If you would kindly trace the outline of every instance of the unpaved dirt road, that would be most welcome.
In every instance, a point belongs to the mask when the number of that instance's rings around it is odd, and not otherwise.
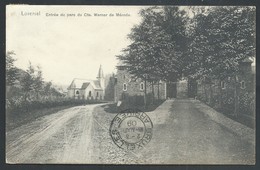
[[[178,99],[166,101],[154,111],[147,113],[153,123],[153,135],[151,141],[143,148],[134,152],[117,147],[113,142],[109,134],[109,128],[113,118],[117,115],[114,113],[110,113],[107,104],[99,104],[73,107],[41,118],[31,123],[22,126],[11,131],[6,134],[6,158],[8,163],[54,163],[105,164],[205,164],[254,164],[255,160],[255,147],[254,142],[245,139],[213,120],[195,104],[193,100],[185,100]]]
[[[92,147],[91,138],[93,118],[92,113],[94,108],[103,104],[93,104],[95,105],[78,106],[63,110],[58,112],[54,114],[45,116],[31,123],[22,126],[11,131],[6,133],[6,159],[7,163],[84,163],[92,163],[90,158],[89,158],[92,154]]]

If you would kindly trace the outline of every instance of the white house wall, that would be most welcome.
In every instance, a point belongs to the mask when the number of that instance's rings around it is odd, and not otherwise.
[[[88,100],[92,99],[90,96],[89,98],[89,91],[91,91],[91,95],[93,98],[93,99],[95,99],[93,94],[94,94],[95,91],[92,85],[91,84],[83,91],[85,92],[84,95],[85,95],[85,99],[90,99]]]
[[[74,98],[74,89],[69,89],[67,93],[69,98]]]

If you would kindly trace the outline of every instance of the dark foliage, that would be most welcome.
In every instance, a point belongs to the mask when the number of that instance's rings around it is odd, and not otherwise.
[[[7,114],[23,114],[25,113],[43,109],[56,107],[59,106],[73,106],[89,104],[102,103],[101,101],[91,100],[82,100],[78,99],[76,100],[64,98],[58,98],[60,99],[50,100],[32,101],[26,101],[22,100],[19,102],[18,102],[15,100],[7,100],[7,109],[6,107]]]

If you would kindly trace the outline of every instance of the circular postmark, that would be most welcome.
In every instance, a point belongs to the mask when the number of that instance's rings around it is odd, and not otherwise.
[[[109,129],[110,135],[114,143],[119,147],[123,149],[131,150],[140,149],[144,147],[145,145],[149,143],[152,137],[152,131],[153,125],[151,120],[147,114],[137,109],[127,109],[116,115],[112,121]]]

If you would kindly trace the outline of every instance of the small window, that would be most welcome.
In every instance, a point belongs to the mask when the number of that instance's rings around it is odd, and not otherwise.
[[[144,83],[141,83],[140,86],[140,90],[144,90]]]
[[[123,91],[127,91],[127,84],[125,82],[123,85]]]
[[[91,91],[89,91],[89,97],[91,97]]]
[[[97,92],[96,96],[98,97],[99,93]]]
[[[243,81],[240,82],[240,87],[241,89],[245,89],[245,82]]]
[[[76,94],[79,95],[79,91],[77,89]]]
[[[221,89],[225,89],[226,87],[226,85],[224,81],[222,81],[220,82],[221,86]]]

